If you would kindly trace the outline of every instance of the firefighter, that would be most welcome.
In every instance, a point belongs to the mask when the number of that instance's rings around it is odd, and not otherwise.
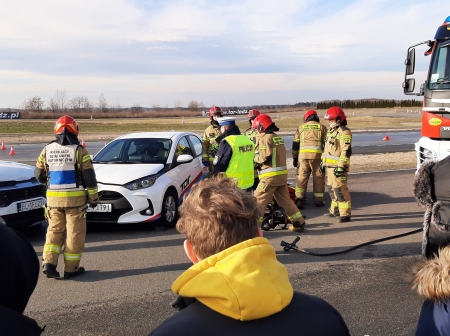
[[[259,134],[257,130],[253,128],[252,127],[253,120],[258,116],[261,115],[259,111],[255,109],[251,109],[248,114],[248,118],[250,125],[250,127],[246,130],[245,135],[246,136],[257,146],[258,142]],[[252,187],[253,190],[256,190],[256,188],[259,182],[258,176],[258,172],[255,168],[254,173],[254,183]]]
[[[286,150],[283,138],[274,133],[279,130],[268,115],[262,114],[253,120],[253,127],[257,129],[259,136],[258,144],[257,148],[259,152],[255,156],[256,159],[255,166],[259,171],[259,177],[260,181],[254,194],[261,209],[263,214],[266,207],[274,196],[279,206],[284,208],[292,223],[289,229],[296,232],[304,231],[305,221],[301,213],[290,197],[287,184]],[[264,219],[261,216],[260,223]]]
[[[210,174],[214,174],[214,170],[213,161],[218,149],[218,143],[215,139],[221,135],[220,127],[217,121],[217,117],[222,117],[223,115],[221,108],[214,105],[209,111],[210,121],[211,125],[205,130],[202,140],[202,161],[204,165],[209,167]]]
[[[85,242],[86,230],[86,213],[88,205],[95,207],[98,202],[98,196],[97,181],[89,153],[80,143],[77,136],[79,131],[77,123],[72,117],[65,115],[57,120],[54,127],[55,140],[49,143],[42,151],[36,164],[35,176],[39,182],[47,186],[47,202],[45,210],[48,226],[43,253],[43,273],[50,278],[56,278],[60,277],[57,267],[59,254],[63,251],[64,255],[64,278],[70,278],[83,274],[85,269],[79,266]]]
[[[322,158],[322,167],[326,168],[327,184],[332,202],[328,212],[325,216],[332,217],[339,217],[339,222],[346,222],[350,221],[351,215],[351,200],[348,188],[348,173],[350,165],[350,157],[352,153],[351,142],[352,144],[352,134],[350,130],[347,126],[347,120],[344,112],[339,106],[334,106],[327,110],[324,118],[329,121],[329,128],[326,139],[324,151]]]
[[[316,206],[319,207],[324,205],[323,198],[325,187],[325,175],[320,168],[321,160],[327,131],[326,127],[320,124],[320,120],[315,110],[308,110],[303,117],[303,124],[299,126],[294,136],[292,148],[293,166],[297,168],[297,179],[295,191],[296,200],[296,204],[299,209],[303,209],[306,195],[308,181],[311,173],[313,177],[313,199]]]
[[[235,123],[236,118],[232,117],[223,117],[217,119],[220,127],[222,141],[221,139],[218,151],[213,161],[214,169],[214,174],[224,173],[227,177],[236,179],[238,183],[239,188],[250,191],[254,183],[254,158],[255,146],[253,142],[244,135],[242,135],[238,127]]]

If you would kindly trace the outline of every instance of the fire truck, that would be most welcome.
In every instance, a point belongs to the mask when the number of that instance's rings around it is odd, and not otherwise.
[[[433,40],[427,40],[409,47],[407,53],[405,75],[405,79],[403,83],[404,95],[410,95],[423,96],[421,137],[415,145],[415,149],[417,156],[417,170],[425,159],[441,160],[450,154],[450,15],[437,30]],[[417,93],[415,90],[415,79],[410,76],[414,74],[415,68],[415,48],[421,45],[426,45],[425,56],[431,56],[427,76],[425,82],[421,84]]]

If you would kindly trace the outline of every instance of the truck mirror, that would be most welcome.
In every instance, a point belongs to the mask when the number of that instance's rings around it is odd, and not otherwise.
[[[405,60],[406,70],[406,76],[414,74],[415,66],[415,48],[411,48],[408,52],[407,59]]]
[[[415,79],[413,78],[409,79],[406,79],[406,80],[402,85],[404,89],[404,93],[409,93],[414,92],[415,84]]]

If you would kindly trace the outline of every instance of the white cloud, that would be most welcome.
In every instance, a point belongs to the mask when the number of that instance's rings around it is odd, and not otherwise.
[[[225,92],[239,96],[240,104],[247,104],[247,99],[238,92],[252,93],[252,97],[277,97],[266,92],[286,92],[278,97],[284,98],[300,90],[307,92],[316,100],[332,98],[333,92],[352,98],[365,92],[368,96],[401,97],[402,91],[400,85],[403,80],[403,61],[408,46],[420,41],[433,38],[435,31],[445,17],[436,8],[447,8],[448,4],[442,0],[418,1],[401,0],[394,2],[386,0],[329,1],[309,0],[237,0],[216,2],[203,0],[146,1],[112,0],[87,1],[25,0],[19,1],[3,0],[0,15],[0,84],[0,97],[3,104],[19,104],[33,92],[49,97],[57,89],[66,88],[68,92],[96,96],[101,92],[110,92],[112,96],[125,91],[129,96],[119,94],[124,104],[140,99],[142,105],[149,105],[156,100],[174,101],[172,97],[194,93],[207,95],[200,99],[206,103],[212,95],[219,96]]]

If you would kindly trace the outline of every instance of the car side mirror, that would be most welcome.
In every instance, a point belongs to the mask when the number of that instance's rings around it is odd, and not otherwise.
[[[183,164],[188,163],[193,161],[193,156],[188,154],[181,154],[183,155],[179,155],[176,161],[179,164]]]

